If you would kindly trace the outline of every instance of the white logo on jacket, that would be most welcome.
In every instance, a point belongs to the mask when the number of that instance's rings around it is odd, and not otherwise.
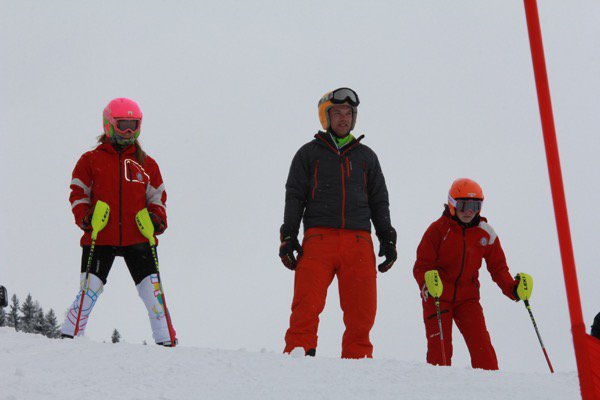
[[[123,161],[124,165],[124,174],[125,178],[128,182],[139,183],[145,184],[151,180],[149,176],[141,165],[135,161],[131,159],[126,159]]]

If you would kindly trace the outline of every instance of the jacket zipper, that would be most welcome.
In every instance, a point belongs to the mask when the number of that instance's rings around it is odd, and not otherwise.
[[[340,165],[342,185],[342,211],[341,215],[342,219],[341,224],[341,228],[344,229],[345,227],[345,197],[346,199],[345,181],[344,160],[343,158],[350,150],[359,145],[364,135],[361,135],[353,144],[348,147],[342,152],[339,151],[339,149],[335,149],[329,142],[318,134],[314,136],[323,142],[333,151],[338,155],[340,161]],[[349,176],[349,169],[348,174]]]
[[[366,164],[363,160],[362,168],[363,166],[363,189],[364,193],[367,197],[368,199],[367,188],[367,183],[366,168]]]
[[[347,176],[350,177],[350,165],[349,158],[346,156],[345,160],[346,164]]]
[[[346,199],[345,180],[345,174],[343,160],[340,156],[341,181],[342,187],[342,206],[341,217],[342,219],[341,224],[341,228],[344,229],[345,227],[345,203]]]
[[[121,160],[121,156],[122,154],[120,150],[119,153],[119,161],[118,165],[119,173],[119,246],[122,246],[122,187]]]
[[[455,302],[456,298],[457,288],[458,282],[463,272],[465,262],[466,254],[466,245],[465,228],[462,228],[463,244],[463,254],[462,258],[460,271],[455,281],[453,298],[452,302]]]
[[[316,162],[314,174],[314,184],[312,194],[312,198],[314,201],[315,196],[315,192],[318,186],[318,176],[319,160],[316,160]]]

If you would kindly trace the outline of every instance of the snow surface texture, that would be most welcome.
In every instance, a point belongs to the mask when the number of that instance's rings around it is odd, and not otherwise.
[[[76,340],[54,340],[30,334],[17,333],[9,328],[0,328],[0,358],[3,368],[1,382],[0,400],[43,399],[47,400],[142,399],[180,400],[185,399],[422,399],[462,400],[467,399],[523,399],[566,400],[579,398],[577,374],[561,372],[552,375],[545,373],[490,372],[457,367],[443,368],[388,359],[358,360],[344,360],[320,357],[313,358],[295,357],[269,352],[229,351],[180,346],[172,349],[151,345],[99,343],[83,338]]]

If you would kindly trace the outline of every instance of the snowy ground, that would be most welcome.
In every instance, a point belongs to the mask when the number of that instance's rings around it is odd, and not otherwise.
[[[266,352],[229,351],[180,346],[174,349],[162,348],[154,345],[98,343],[87,339],[71,340],[54,340],[29,334],[17,333],[9,328],[0,328],[0,359],[2,367],[0,378],[0,400],[58,399],[63,400],[132,399],[236,399],[437,399],[452,400],[477,399],[546,400],[555,399],[566,400],[580,398],[576,373],[513,373],[476,371],[462,368],[444,368],[384,359],[366,360],[349,360],[296,357]]]

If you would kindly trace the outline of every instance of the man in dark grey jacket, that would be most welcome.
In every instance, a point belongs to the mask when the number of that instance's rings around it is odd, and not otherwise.
[[[294,348],[302,348],[306,355],[316,355],[319,315],[324,307],[328,288],[335,275],[338,279],[340,298],[346,328],[342,342],[342,358],[372,358],[373,347],[368,336],[374,323],[376,311],[376,281],[375,258],[371,236],[371,220],[380,242],[379,256],[385,256],[385,261],[378,266],[379,272],[387,272],[396,260],[396,233],[390,221],[388,192],[377,156],[371,149],[361,143],[363,135],[357,139],[350,133],[355,126],[359,101],[357,94],[349,88],[340,88],[324,95],[318,104],[319,117],[324,130],[315,135],[315,139],[301,147],[293,159],[286,185],[284,222],[280,229],[281,239],[279,254],[284,265],[295,272],[294,296],[289,328],[285,336],[286,344],[284,352],[290,353]],[[304,225],[304,239],[301,247],[297,238],[301,220]]]

